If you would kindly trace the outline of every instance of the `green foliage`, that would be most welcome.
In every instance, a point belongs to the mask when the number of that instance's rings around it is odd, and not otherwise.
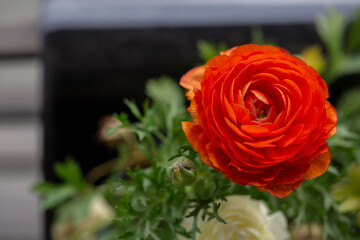
[[[345,18],[338,12],[334,8],[330,8],[327,13],[327,15],[321,15],[316,23],[317,27],[318,33],[325,45],[330,58],[334,60],[338,60],[338,56],[339,58],[342,54],[343,42],[343,37],[345,29],[346,23]]]
[[[64,183],[74,187],[79,190],[83,189],[85,185],[80,167],[75,161],[74,159],[68,158],[62,163],[56,163],[54,168],[55,172],[59,178],[61,178],[64,182]]]
[[[177,152],[177,146],[185,142],[185,137],[181,130],[181,126],[180,122],[186,115],[185,101],[182,91],[173,80],[163,77],[157,80],[153,79],[149,81],[146,87],[146,92],[152,101],[151,106],[148,100],[143,106],[142,110],[138,109],[133,103],[127,101],[130,111],[135,114],[138,122],[133,123],[125,122],[124,126],[128,127],[131,130],[137,135],[140,142],[138,146],[147,157],[152,164],[151,168],[142,169],[138,167],[132,170],[128,169],[127,173],[129,180],[118,180],[117,186],[113,189],[114,199],[113,201],[116,208],[117,217],[113,221],[119,230],[118,235],[118,239],[165,239],[167,235],[171,239],[176,239],[176,234],[187,233],[180,225],[188,204],[184,199],[186,195],[184,189],[174,187],[166,172],[171,163],[167,160]],[[115,115],[115,117],[124,122],[125,114]]]
[[[347,49],[349,53],[353,52],[358,51],[360,50],[360,8],[357,8],[359,9],[355,12],[354,19],[350,27],[348,39],[348,45]]]
[[[62,205],[58,208],[56,221],[59,223],[66,221],[70,219],[76,225],[80,224],[82,220],[86,218],[88,216],[89,212],[89,206],[94,196],[94,193],[90,194],[85,194],[82,196],[77,196],[67,203]]]
[[[33,187],[33,191],[41,195],[43,195],[44,198],[42,202],[42,205],[44,209],[50,209],[55,207],[67,200],[69,199],[77,193],[77,189],[73,186],[67,185],[56,185],[48,183],[39,183]]]
[[[79,166],[73,159],[69,158],[61,163],[56,163],[54,167],[55,172],[60,179],[64,181],[63,183],[59,184],[48,183],[46,182],[39,183],[33,186],[33,191],[38,194],[44,198],[42,204],[45,209],[50,209],[56,207],[61,204],[67,201],[77,194],[78,192],[83,190],[86,188],[86,184]]]
[[[359,133],[360,127],[360,90],[359,86],[345,92],[338,102],[337,106],[338,112],[338,114],[340,121],[344,123],[348,127],[352,129],[348,131],[350,131]]]
[[[69,158],[63,162],[59,162],[55,164],[54,168],[56,175],[64,182],[55,184],[55,183],[42,182],[33,186],[33,192],[39,195],[43,198],[42,205],[44,209],[56,209],[55,223],[57,224],[70,221],[75,226],[81,223],[89,214],[89,205],[96,191],[89,185],[85,181],[79,165],[73,159]]]
[[[260,27],[255,27],[251,29],[251,41],[253,44],[264,45],[276,45],[274,40],[270,38],[265,38],[263,33]]]
[[[130,111],[137,114],[143,111],[143,114],[137,116],[138,122],[124,124],[137,135],[140,141],[138,146],[143,152],[151,163],[151,167],[143,169],[137,168],[127,170],[128,180],[119,180],[113,191],[115,197],[114,202],[116,208],[117,216],[113,221],[119,230],[118,239],[176,239],[180,235],[194,238],[197,230],[196,223],[193,229],[184,229],[180,223],[184,220],[184,216],[196,218],[201,211],[202,217],[210,219],[214,218],[224,222],[217,212],[220,205],[214,202],[217,198],[225,199],[225,191],[230,187],[229,180],[223,178],[221,174],[211,169],[202,163],[197,154],[187,143],[185,136],[181,129],[181,121],[189,118],[184,104],[185,100],[183,92],[173,80],[164,77],[157,80],[152,79],[146,87],[146,92],[152,101],[152,106],[146,103],[141,111],[130,105]],[[168,167],[174,163],[175,158],[185,156],[193,161],[198,171],[198,175],[194,185],[184,188],[174,186],[166,173]],[[119,119],[119,115],[114,116]]]
[[[324,78],[330,86],[338,78],[346,75],[360,73],[360,54],[356,54],[354,51],[358,48],[360,37],[359,22],[360,8],[356,13],[354,21],[349,32],[348,45],[344,46],[345,42],[346,20],[344,16],[333,8],[330,8],[326,15],[320,16],[316,22],[317,31],[324,44],[326,51],[328,55],[327,68],[325,72]],[[348,52],[344,50],[348,48]]]
[[[228,47],[225,43],[221,42],[216,44],[208,41],[201,40],[197,42],[197,46],[198,52],[200,59],[204,62],[206,62],[216,56],[219,55],[220,51],[224,51],[228,49]],[[270,38],[266,38],[263,33],[260,27],[255,27],[251,29],[251,42],[255,44],[264,45],[268,44],[271,45],[275,45],[275,40]]]
[[[225,43],[220,43],[216,45],[217,44],[211,43],[203,40],[199,40],[197,44],[199,55],[199,56],[203,62],[206,62],[212,58],[218,55],[220,51],[224,51],[228,49]]]

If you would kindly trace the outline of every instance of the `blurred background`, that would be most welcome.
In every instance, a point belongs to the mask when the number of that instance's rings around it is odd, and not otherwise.
[[[42,152],[42,129],[40,120],[42,83],[42,65],[40,57],[41,47],[40,20],[41,4],[39,0],[0,0],[0,7],[0,239],[8,240],[27,239],[33,240],[42,238],[42,218],[37,198],[30,193],[30,186],[40,178],[41,174],[40,164]]]
[[[58,181],[52,170],[54,164],[70,155],[79,161],[85,173],[101,162],[114,156],[117,152],[110,152],[95,138],[103,116],[124,110],[123,100],[126,96],[140,102],[143,98],[143,87],[146,79],[166,74],[176,79],[201,60],[197,53],[197,44],[200,39],[216,43],[223,42],[229,47],[250,42],[254,37],[254,27],[260,27],[262,34],[293,53],[299,53],[304,47],[320,42],[315,30],[314,22],[318,15],[325,12],[328,6],[333,6],[350,19],[360,0],[276,0],[272,1],[260,0],[249,1],[213,0],[182,1],[158,0],[103,0],[0,0],[0,239],[8,240],[33,239],[49,239],[49,223],[53,217],[51,212],[43,213],[37,197],[30,193],[31,185],[43,178],[54,182]]]

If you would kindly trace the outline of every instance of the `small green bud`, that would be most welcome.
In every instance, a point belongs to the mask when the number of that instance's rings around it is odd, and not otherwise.
[[[174,185],[183,187],[192,183],[196,180],[197,173],[196,169],[193,163],[190,159],[183,157],[182,158],[183,160],[176,163],[175,163],[167,169],[167,173],[169,177],[172,181]]]

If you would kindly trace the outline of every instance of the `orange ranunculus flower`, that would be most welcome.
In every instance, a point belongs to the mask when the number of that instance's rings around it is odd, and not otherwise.
[[[337,115],[333,106],[327,101],[328,95],[327,85],[314,69],[298,58],[292,56],[285,50],[277,47],[249,44],[230,49],[208,61],[205,65],[192,69],[181,78],[180,85],[189,90],[186,95],[191,101],[189,109],[194,122],[183,122],[182,126],[187,138],[204,163],[222,172],[225,177],[238,184],[257,186],[258,190],[267,192],[278,197],[285,197],[297,188],[303,181],[315,178],[321,175],[328,169],[330,162],[330,152],[326,140],[336,132]]]

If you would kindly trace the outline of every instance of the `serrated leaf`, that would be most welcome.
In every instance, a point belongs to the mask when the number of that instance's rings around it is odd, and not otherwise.
[[[142,119],[142,115],[135,102],[133,101],[128,100],[130,99],[125,99],[124,102],[126,104],[130,111],[136,118],[140,120]]]
[[[76,187],[76,188],[80,190],[81,189],[85,186],[85,184],[80,166],[76,163],[74,159],[70,158],[68,158],[63,162],[57,162],[55,165],[54,169],[56,173],[57,176],[67,183],[72,185]]]
[[[128,119],[128,115],[125,113],[123,112],[119,114],[113,114],[113,117],[121,122],[124,126],[128,126],[129,122]]]
[[[217,221],[221,222],[222,223],[227,224],[225,220],[218,215],[218,211],[221,205],[221,203],[213,203],[213,215]]]

